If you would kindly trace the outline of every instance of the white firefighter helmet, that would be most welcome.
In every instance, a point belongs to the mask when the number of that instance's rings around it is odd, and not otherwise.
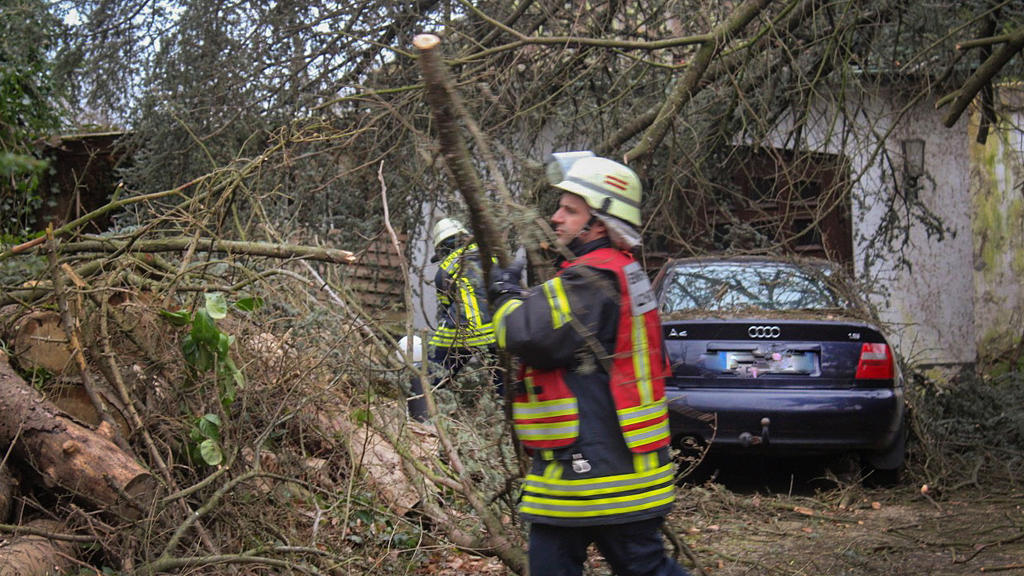
[[[396,353],[400,362],[405,362],[408,357],[414,365],[423,362],[423,346],[422,339],[418,336],[413,335],[410,340],[410,336],[403,336],[397,343]]]
[[[641,214],[640,205],[642,188],[639,178],[633,170],[624,165],[609,159],[595,156],[591,151],[576,151],[574,152],[552,153],[547,168],[547,179],[552,186],[578,195],[593,209],[600,214],[606,214],[620,219],[633,226],[641,227]]]
[[[431,237],[432,245],[436,248],[445,240],[453,236],[460,234],[465,235],[469,234],[465,227],[457,220],[450,218],[443,218],[434,224],[431,233]]]

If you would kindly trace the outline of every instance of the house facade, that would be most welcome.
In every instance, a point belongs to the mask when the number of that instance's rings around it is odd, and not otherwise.
[[[980,116],[976,111],[965,115],[950,129],[943,124],[945,110],[935,108],[936,94],[907,93],[894,88],[847,99],[838,114],[834,103],[821,103],[812,113],[818,118],[802,119],[806,148],[844,158],[848,169],[853,273],[868,292],[901,355],[914,366],[968,367],[993,361],[995,355],[1019,345],[1024,324],[1024,222],[1024,139],[1021,132],[1024,121],[1019,105],[1023,92],[1013,87],[1002,90],[1000,120],[990,130],[984,143],[978,143]],[[787,134],[786,124],[777,133]]]

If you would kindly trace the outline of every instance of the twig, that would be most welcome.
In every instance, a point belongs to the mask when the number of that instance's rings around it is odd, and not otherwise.
[[[692,549],[690,548],[688,544],[673,531],[669,529],[663,524],[661,528],[662,533],[668,538],[678,552],[682,552],[693,565],[696,572],[699,576],[706,576],[706,574]]]
[[[981,572],[992,572],[1014,570],[1020,569],[1024,569],[1024,563],[1014,563],[1016,564],[1011,564],[996,566],[980,567],[979,570]]]
[[[44,537],[48,539],[55,540],[88,543],[96,542],[97,538],[91,535],[60,534],[34,528],[28,525],[22,525],[0,524],[0,532],[22,535],[31,535]]]
[[[106,402],[101,396],[94,385],[84,353],[84,349],[78,336],[78,319],[73,317],[64,288],[62,272],[63,268],[57,263],[57,242],[53,234],[53,229],[50,225],[46,231],[49,248],[48,252],[53,280],[54,293],[57,300],[64,331],[84,388],[90,400],[103,422],[110,427],[112,438],[119,448],[130,454],[134,454],[124,437],[118,424],[114,419]],[[70,277],[75,284],[83,285],[82,280],[72,273]],[[80,312],[82,307],[80,302],[76,308]]]

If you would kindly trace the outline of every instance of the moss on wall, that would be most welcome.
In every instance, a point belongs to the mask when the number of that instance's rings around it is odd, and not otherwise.
[[[1021,280],[1024,275],[1024,199],[1016,188],[1024,178],[1024,157],[1019,130],[1015,125],[1021,121],[1011,113],[992,129],[984,146],[975,141],[978,117],[976,112],[972,116],[969,134],[971,138],[970,151],[971,174],[970,180],[973,215],[972,230],[975,260],[974,285],[976,341],[978,346],[979,366],[991,368],[1004,357],[1007,350],[1015,350],[1021,342],[1020,318],[1024,318],[1024,291]]]

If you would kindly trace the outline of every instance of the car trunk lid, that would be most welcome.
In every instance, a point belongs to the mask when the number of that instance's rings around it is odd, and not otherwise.
[[[871,325],[856,320],[772,319],[727,319],[709,319],[663,320],[665,346],[673,366],[673,380],[677,385],[752,386],[787,386],[850,387],[860,383],[878,386],[878,380],[893,380],[892,354],[881,333]]]

